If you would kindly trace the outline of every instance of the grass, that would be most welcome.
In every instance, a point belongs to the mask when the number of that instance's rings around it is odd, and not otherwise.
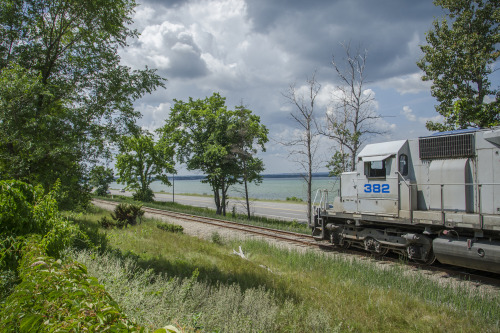
[[[182,213],[220,219],[242,223],[260,226],[301,233],[310,234],[310,228],[305,224],[299,223],[295,221],[286,221],[253,216],[248,220],[246,215],[240,214],[232,214],[228,212],[227,216],[217,215],[213,209],[199,207],[195,207],[172,202],[163,202],[159,201],[151,203],[136,202],[132,198],[123,196],[114,196],[114,198],[102,197],[95,197],[101,200],[105,200],[115,202],[122,202],[136,204],[141,204],[146,207],[169,210]]]
[[[277,248],[260,241],[233,241],[214,236],[212,242],[177,233],[157,232],[156,220],[148,220],[140,225],[122,230],[117,229],[105,230],[107,254],[98,256],[87,253],[75,254],[78,260],[82,260],[129,316],[142,324],[149,324],[155,327],[170,323],[177,323],[192,330],[227,332],[259,331],[264,332],[403,332],[448,332],[452,331],[473,332],[499,332],[500,305],[498,293],[488,294],[476,289],[465,288],[463,284],[440,284],[417,272],[409,274],[407,267],[388,265],[383,269],[368,261],[346,260],[338,256],[322,253],[289,251]],[[97,211],[78,218],[79,223],[90,229],[105,212]],[[232,250],[241,246],[248,260],[233,255]]]

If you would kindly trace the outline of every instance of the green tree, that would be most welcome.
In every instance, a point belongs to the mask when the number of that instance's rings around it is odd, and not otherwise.
[[[146,131],[138,131],[135,135],[123,137],[119,145],[120,152],[116,158],[116,166],[119,176],[118,182],[126,184],[128,188],[136,190],[134,197],[135,200],[147,202],[153,201],[154,195],[149,185],[155,180],[159,180],[167,185],[171,185],[166,174],[175,172],[173,159],[174,153],[172,147],[167,145],[163,142],[155,143],[154,139],[152,134]]]
[[[127,39],[137,37],[137,32],[130,28],[132,14],[136,4],[134,0],[65,1],[61,0],[6,0],[0,2],[0,109],[1,114],[0,131],[0,179],[16,178],[33,184],[41,183],[47,191],[57,178],[62,180],[63,203],[74,204],[74,200],[87,201],[89,189],[81,181],[88,171],[85,163],[96,161],[98,157],[109,156],[108,143],[128,131],[140,114],[133,109],[133,101],[163,85],[163,80],[150,69],[136,70],[120,65],[118,50],[127,45]]]
[[[190,97],[188,102],[177,100],[171,110],[170,116],[161,130],[163,142],[176,148],[176,158],[181,163],[185,163],[188,170],[198,170],[204,173],[206,177],[203,181],[212,187],[217,214],[226,214],[227,192],[230,186],[240,182],[243,175],[243,162],[247,167],[247,179],[257,179],[256,175],[262,167],[253,166],[254,174],[250,173],[250,154],[254,144],[263,146],[267,139],[267,129],[260,124],[260,118],[251,114],[250,110],[241,107],[236,111],[228,110],[225,104],[225,99],[215,92],[212,96],[195,100]]]
[[[421,46],[424,56],[417,64],[426,74],[421,78],[425,81],[432,81],[431,93],[439,103],[435,108],[445,119],[444,124],[431,122],[426,123],[427,129],[440,131],[473,126],[486,127],[500,124],[500,116],[498,100],[500,94],[498,87],[493,89],[490,77],[494,70],[493,66],[500,54],[499,48],[500,38],[500,2],[496,1],[470,0],[435,0],[434,4],[443,8],[447,13],[447,18],[434,20],[433,27],[426,35],[427,45]]]
[[[262,178],[261,174],[264,170],[264,166],[263,161],[255,156],[259,147],[265,152],[265,145],[268,141],[267,135],[269,130],[260,123],[260,117],[253,114],[251,110],[242,105],[236,107],[236,117],[235,122],[231,127],[230,133],[233,137],[232,139],[233,143],[230,151],[236,163],[240,164],[240,167],[236,169],[239,173],[238,177],[244,185],[245,199],[247,216],[250,220],[250,207],[249,200],[248,183],[258,184],[262,182]]]
[[[113,170],[109,168],[105,168],[104,166],[95,166],[90,173],[90,185],[96,188],[95,193],[100,196],[105,196],[109,188],[110,183],[114,181],[114,175]]]

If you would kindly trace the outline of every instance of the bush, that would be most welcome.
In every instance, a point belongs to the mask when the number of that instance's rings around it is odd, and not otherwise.
[[[54,187],[48,194],[44,194],[44,189],[40,186],[33,186],[20,181],[12,180],[7,181],[0,181],[0,232],[3,236],[2,241],[8,237],[18,238],[30,234],[37,234],[42,236],[41,242],[48,254],[57,257],[61,251],[73,243],[74,240],[79,237],[85,238],[77,226],[61,216],[56,199],[59,195],[60,189],[60,182],[57,182]],[[0,260],[9,255],[4,252],[10,250],[6,247],[0,246]]]
[[[155,226],[160,229],[165,231],[177,233],[182,233],[183,231],[183,227],[178,225],[166,223],[159,223]]]
[[[118,306],[95,278],[87,276],[86,267],[76,262],[64,262],[45,256],[43,247],[39,245],[40,237],[33,237],[27,246],[20,267],[20,274],[22,281],[7,298],[5,304],[0,313],[0,328],[1,332],[56,331],[130,331],[139,332],[141,328],[128,319],[121,312]]]
[[[105,216],[98,220],[98,222],[99,226],[104,227],[102,228],[108,229],[112,227],[116,226],[116,224],[113,219],[108,218],[110,217]]]
[[[115,207],[114,211],[111,215],[112,219],[116,221],[115,225],[120,228],[125,227],[129,225],[135,225],[142,222],[142,216],[145,215],[141,205],[125,204],[120,204]]]
[[[293,197],[288,197],[287,196],[286,201],[303,202],[303,199],[295,197],[296,196],[291,196]]]
[[[147,190],[137,190],[133,195],[133,199],[136,201],[149,202],[153,202],[154,200],[154,195],[153,191],[149,188],[145,189]]]

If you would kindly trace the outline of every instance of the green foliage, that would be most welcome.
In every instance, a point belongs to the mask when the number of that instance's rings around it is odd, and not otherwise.
[[[432,81],[431,93],[439,103],[436,107],[436,111],[444,117],[444,124],[430,122],[426,125],[428,129],[440,131],[459,128],[476,127],[487,127],[500,124],[499,98],[500,94],[499,90],[491,86],[490,77],[494,70],[494,65],[500,55],[500,3],[496,1],[474,0],[434,0],[435,5],[442,7],[447,13],[447,17],[434,21],[432,30],[426,34],[427,45],[421,46],[424,56],[417,64],[424,72],[423,81]]]
[[[225,215],[227,191],[230,186],[240,182],[242,177],[247,181],[259,181],[263,165],[261,160],[252,156],[255,152],[254,145],[264,149],[264,145],[267,141],[267,128],[260,124],[260,118],[252,114],[251,111],[242,106],[238,107],[236,111],[228,110],[225,104],[225,98],[214,92],[213,96],[195,100],[190,97],[188,102],[177,100],[171,110],[170,116],[160,133],[162,133],[162,141],[168,146],[175,147],[177,160],[181,163],[186,163],[188,170],[199,170],[207,176],[204,182],[209,183],[213,189],[217,213]]]
[[[331,178],[332,176],[339,177],[344,172],[352,170],[352,160],[349,154],[347,153],[343,153],[340,151],[336,151],[331,160],[327,163],[326,167],[330,170],[329,175]]]
[[[126,226],[130,225],[132,226],[141,223],[144,212],[141,205],[125,204],[120,204],[114,209],[114,213],[111,214],[112,218],[116,221],[116,226],[120,228],[126,227]]]
[[[164,141],[156,143],[151,133],[145,131],[141,131],[131,136],[123,137],[120,143],[120,152],[117,158],[116,167],[119,174],[118,182],[127,184],[127,188],[135,189],[134,199],[140,201],[149,202],[153,201],[154,195],[150,187],[151,182],[155,180],[161,180],[165,185],[170,185],[167,174],[175,172],[173,159],[174,151],[170,145],[166,145]]]
[[[103,216],[102,218],[98,220],[98,225],[101,227],[106,229],[111,228],[117,225],[114,220],[107,216]]]
[[[64,262],[45,256],[43,247],[38,242],[40,238],[32,238],[27,247],[20,268],[20,274],[22,281],[8,297],[0,310],[0,328],[1,332],[62,331],[116,331],[138,332],[145,331],[121,313],[120,308],[94,277],[88,277],[86,267],[76,262]]]
[[[295,197],[296,196],[291,196],[293,197],[288,197],[287,196],[286,201],[303,202],[303,199]]]
[[[145,189],[139,189],[134,193],[132,194],[133,200],[137,201],[146,202],[153,202],[154,200],[154,193],[149,187]]]
[[[58,256],[60,252],[72,243],[77,237],[83,237],[77,226],[61,216],[58,210],[58,204],[56,199],[59,195],[60,184],[56,183],[54,187],[49,193],[44,195],[44,189],[40,186],[34,186],[18,181],[0,181],[0,234],[4,235],[3,240],[13,243],[12,238],[32,234],[37,234],[42,236],[41,243],[49,255]],[[13,246],[7,246],[3,245],[3,251],[8,251]]]
[[[114,141],[117,136],[127,132],[140,114],[133,107],[133,101],[163,85],[164,80],[149,69],[133,70],[120,64],[118,52],[120,48],[126,46],[129,38],[137,37],[136,31],[131,29],[131,18],[136,4],[134,0],[63,1],[29,0],[6,0],[0,2],[0,120],[0,179],[18,179],[33,184],[41,184],[46,191],[60,178],[62,186],[60,205],[72,207],[89,202],[89,189],[82,180],[86,179],[88,171],[86,165],[110,154],[108,143]]]
[[[213,232],[211,235],[211,240],[214,244],[223,245],[223,240],[221,236],[218,232]]]
[[[114,181],[114,177],[113,170],[109,168],[105,168],[104,166],[95,166],[91,171],[90,175],[90,179],[89,184],[96,188],[95,194],[99,196],[106,196],[109,189],[109,184]]]
[[[184,229],[183,228],[182,226],[168,223],[159,223],[155,226],[157,226],[157,228],[168,232],[181,233],[182,233]]]

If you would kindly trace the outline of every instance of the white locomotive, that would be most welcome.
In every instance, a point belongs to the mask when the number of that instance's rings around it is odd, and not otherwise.
[[[310,226],[316,239],[328,239],[335,245],[345,247],[358,247],[382,256],[390,250],[422,263],[432,263],[436,259],[443,263],[500,273],[500,127],[487,129],[470,129],[439,133],[426,137],[367,145],[358,155],[356,171],[342,173],[339,193],[331,206],[328,202],[328,193],[323,190],[321,202],[315,209],[315,217]]]

